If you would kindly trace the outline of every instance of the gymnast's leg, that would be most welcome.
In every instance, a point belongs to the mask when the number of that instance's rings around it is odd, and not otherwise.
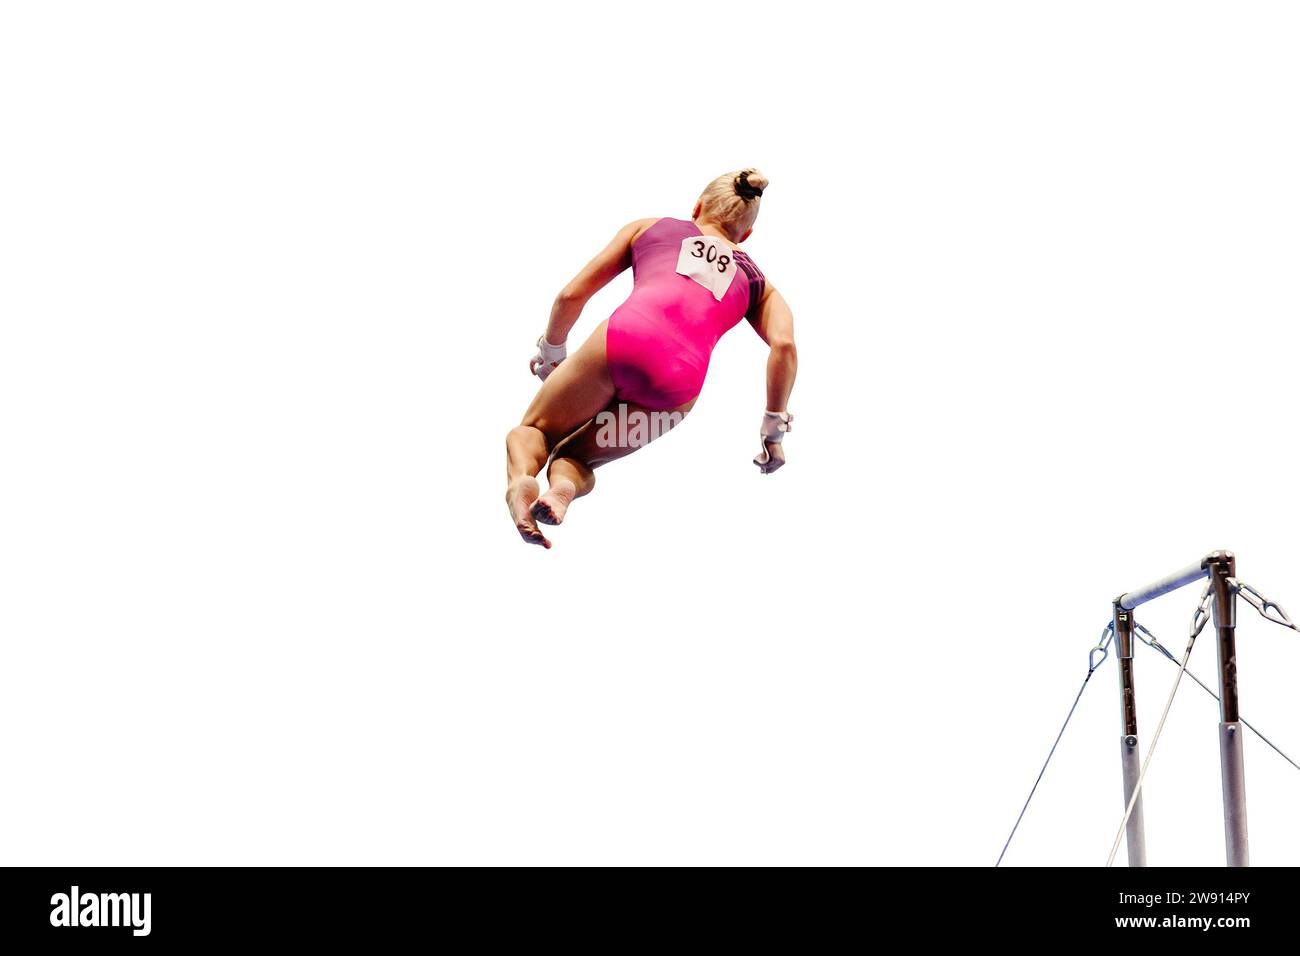
[[[650,409],[636,404],[614,401],[600,414],[567,437],[555,447],[548,473],[549,488],[532,506],[531,513],[538,523],[556,525],[561,523],[572,501],[591,492],[595,484],[594,468],[628,455],[652,441],[681,422],[698,399],[693,398],[676,408],[665,410]]]
[[[582,346],[564,361],[546,378],[519,425],[507,434],[507,486],[506,500],[517,530],[525,541],[548,548],[552,545],[538,528],[531,509],[541,493],[536,477],[544,466],[553,448],[566,436],[578,430],[613,400],[614,388],[607,366],[605,346],[606,323],[602,322]]]

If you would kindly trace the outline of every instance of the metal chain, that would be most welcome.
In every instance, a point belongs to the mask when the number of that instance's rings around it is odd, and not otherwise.
[[[1293,623],[1281,606],[1265,597],[1258,591],[1249,585],[1234,578],[1229,578],[1227,584],[1253,607],[1266,619],[1280,625],[1291,629],[1300,632],[1300,627]]]
[[[1114,624],[1112,620],[1105,628],[1097,644],[1090,650],[1088,660],[1089,668],[1064,722],[1034,783],[1014,825],[995,864],[995,868],[999,867],[1038,787],[1061,739],[1093,674],[1108,656],[1108,649],[1114,635]]]

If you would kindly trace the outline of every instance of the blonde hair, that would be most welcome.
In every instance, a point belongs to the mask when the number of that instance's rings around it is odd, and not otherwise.
[[[762,194],[769,181],[758,169],[749,168],[720,175],[709,183],[699,197],[701,218],[706,218],[718,224],[737,242],[752,227],[758,213]]]

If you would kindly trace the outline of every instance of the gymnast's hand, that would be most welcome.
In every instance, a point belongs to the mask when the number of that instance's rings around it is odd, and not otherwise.
[[[784,465],[786,461],[782,445],[784,434],[791,429],[792,415],[786,412],[770,412],[765,412],[761,432],[762,450],[752,461],[760,470],[761,475],[772,474]]]
[[[781,444],[764,442],[763,449],[753,460],[754,464],[759,468],[761,474],[772,474],[784,465],[786,460]]]
[[[558,345],[552,345],[542,336],[537,340],[538,352],[530,361],[530,372],[544,381],[548,376],[567,356],[566,343],[562,342]]]

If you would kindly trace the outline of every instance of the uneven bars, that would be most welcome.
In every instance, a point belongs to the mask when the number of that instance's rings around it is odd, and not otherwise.
[[[1123,593],[1115,602],[1122,609],[1131,610],[1158,597],[1183,587],[1197,580],[1205,578],[1209,574],[1208,557],[1137,590]]]

